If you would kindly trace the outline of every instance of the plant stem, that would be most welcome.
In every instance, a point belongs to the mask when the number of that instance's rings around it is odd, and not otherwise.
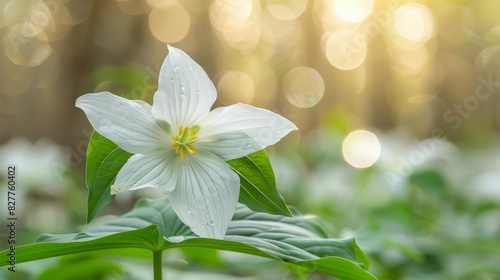
[[[162,251],[160,250],[158,251],[153,251],[153,256],[154,274],[154,280],[162,280]]]

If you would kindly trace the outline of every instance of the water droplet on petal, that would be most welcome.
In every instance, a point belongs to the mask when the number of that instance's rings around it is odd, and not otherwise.
[[[177,72],[179,68],[180,67],[176,66],[173,68],[173,72]]]
[[[181,91],[184,91],[185,89],[185,87],[183,86],[181,86]]]
[[[170,81],[172,83],[174,83],[174,79],[172,77]]]
[[[171,93],[168,91],[165,93],[168,95]]]
[[[191,210],[189,210],[188,209],[187,214],[191,214]]]
[[[210,226],[212,226],[216,225],[215,224],[212,220],[210,224],[212,225]]]
[[[280,130],[276,130],[276,132],[278,135],[281,131]]]
[[[196,91],[197,94],[200,94],[200,90],[198,88]]]

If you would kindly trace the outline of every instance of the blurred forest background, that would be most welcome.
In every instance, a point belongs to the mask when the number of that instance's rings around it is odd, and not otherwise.
[[[219,91],[216,107],[242,102],[269,109],[291,119],[300,128],[269,151],[277,177],[277,183],[287,202],[305,213],[314,213],[331,226],[333,236],[354,237],[373,261],[372,273],[383,279],[500,279],[500,141],[498,133],[500,125],[500,0],[449,0],[427,1],[379,0],[43,0],[0,0],[0,160],[3,165],[13,163],[19,167],[20,219],[23,223],[19,238],[22,243],[30,243],[41,232],[59,233],[76,231],[85,221],[85,152],[92,129],[82,111],[74,107],[75,98],[85,93],[107,91],[132,99],[151,101],[156,88],[159,69],[170,44],[185,51],[205,69]],[[206,258],[194,252],[172,252],[172,258],[186,260],[190,265],[174,261],[170,264],[176,279],[193,279],[191,273],[213,273],[216,280],[223,274],[230,279],[272,279],[303,277],[299,270],[292,273],[275,263],[222,253]],[[130,269],[123,261],[104,256],[87,256],[89,260],[111,259],[113,271],[92,265],[100,279],[133,279],[139,268]],[[68,263],[78,268],[77,259],[64,258],[26,265],[24,275],[43,280]],[[116,196],[116,201],[103,210],[103,214],[122,214],[143,194]],[[308,279],[324,279],[322,275],[310,274]],[[5,201],[3,184],[1,198]]]

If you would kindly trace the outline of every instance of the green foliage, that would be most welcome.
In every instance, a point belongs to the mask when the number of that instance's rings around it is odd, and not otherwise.
[[[169,204],[168,198],[154,200],[141,200],[131,212],[104,223],[90,225],[81,233],[55,235],[45,234],[39,237],[34,244],[17,247],[17,263],[64,255],[98,250],[120,248],[140,248],[152,251],[160,251],[173,248],[208,248],[245,253],[295,264],[343,279],[361,280],[376,279],[361,267],[369,267],[366,257],[359,249],[353,239],[336,239],[326,238],[323,231],[317,230],[318,225],[315,221],[302,216],[287,217],[254,212],[242,205],[238,207],[233,219],[229,226],[225,240],[198,238],[177,217]],[[7,260],[7,250],[0,253],[0,263],[5,264]]]
[[[113,200],[114,196],[110,194],[110,189],[119,171],[126,162],[132,155],[118,147],[118,146],[95,131],[94,132],[90,139],[87,151],[86,174],[86,183],[88,190],[87,219],[87,223],[93,219],[99,210],[108,204]]]
[[[239,202],[244,204],[254,211],[291,216],[293,216],[287,207],[283,198],[277,189],[274,174],[269,159],[265,150],[261,150],[247,156],[237,159],[231,160],[227,162],[235,172],[239,175],[241,188],[240,193]]]
[[[106,276],[115,276],[123,273],[123,268],[114,262],[108,260],[104,260],[92,255],[87,258],[67,259],[62,259],[58,265],[46,268],[43,272],[38,275],[35,280],[65,280],[69,279],[76,280],[99,279],[106,279]]]
[[[269,159],[265,150],[261,150],[241,158],[228,161],[228,163],[231,167],[240,177],[241,190],[239,201],[253,210],[273,214],[277,214],[290,216],[292,215],[285,203],[283,198],[277,190],[273,171]],[[131,156],[131,154],[123,150],[111,141],[102,136],[98,132],[94,132],[90,139],[87,154],[87,167],[86,182],[88,189],[88,207],[87,222],[90,222],[101,208],[108,204],[113,200],[114,196],[110,194],[110,188],[114,181],[118,172]]]
[[[276,153],[273,164],[278,182],[291,182],[279,191],[296,207],[318,215],[337,228],[340,235],[354,235],[373,265],[371,272],[381,279],[498,279],[500,274],[498,267],[500,260],[499,248],[500,220],[499,187],[499,162],[500,150],[498,145],[470,150],[447,141],[425,140],[429,153],[423,153],[421,144],[402,134],[379,133],[383,156],[373,167],[360,170],[349,166],[337,152],[345,136],[337,130],[324,128],[307,138],[309,145],[282,149]],[[297,176],[293,173],[301,165],[305,175]],[[396,174],[399,179],[396,183],[389,179],[391,174]]]

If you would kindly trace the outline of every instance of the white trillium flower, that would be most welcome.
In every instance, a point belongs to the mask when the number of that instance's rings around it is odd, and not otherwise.
[[[182,222],[189,226],[193,232],[202,237],[223,238],[234,213],[238,201],[240,185],[239,177],[224,161],[242,157],[276,143],[291,131],[298,129],[292,122],[270,111],[243,104],[237,104],[210,110],[217,97],[216,89],[202,68],[181,50],[168,46],[169,53],[161,67],[158,86],[152,106],[141,100],[128,100],[107,92],[85,94],[77,99],[76,106],[84,111],[95,130],[128,152],[133,154],[118,173],[110,192],[114,193],[139,189],[146,187],[154,187],[169,195],[172,207]]]

